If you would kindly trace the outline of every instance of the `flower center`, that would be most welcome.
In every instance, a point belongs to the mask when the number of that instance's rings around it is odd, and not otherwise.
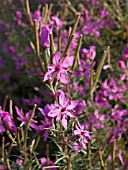
[[[62,107],[61,112],[64,112],[66,109],[67,108],[63,108]]]
[[[81,135],[84,135],[84,132],[82,130]]]
[[[56,71],[59,71],[60,70],[60,66],[58,64],[55,68]]]

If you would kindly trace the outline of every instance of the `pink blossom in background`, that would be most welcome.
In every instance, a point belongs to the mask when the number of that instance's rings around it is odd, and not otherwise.
[[[120,139],[122,135],[122,131],[118,128],[117,128],[113,130],[109,138],[108,139],[108,143],[113,143],[116,139]]]
[[[124,61],[120,60],[119,59],[118,64],[119,68],[123,70],[127,69],[126,68],[126,65]]]
[[[52,21],[51,19],[51,24],[54,28],[55,27],[56,30],[58,30],[63,26],[65,22],[60,19],[56,16],[53,16],[51,17]]]
[[[54,166],[54,162],[50,160],[49,161],[49,165],[47,165],[47,159],[44,157],[40,158],[41,165],[42,164],[44,167],[42,169],[43,170],[47,170],[47,168],[46,168],[45,169],[45,165],[46,167],[48,166]],[[50,170],[57,170],[57,168],[48,168]]]
[[[122,152],[120,150],[118,156],[123,166],[125,166],[125,161],[122,155]]]
[[[23,162],[22,159],[18,158],[16,160],[17,165],[22,165]]]
[[[10,113],[9,113],[5,111],[0,110],[0,129],[1,133],[4,131],[4,127],[5,125],[7,129],[12,132],[15,133],[17,129],[13,119],[11,118]],[[4,125],[3,127],[2,125],[3,123]]]
[[[87,60],[91,62],[92,61],[95,59],[96,55],[96,46],[90,46],[89,49],[83,48],[81,51],[81,52],[83,55],[85,60],[87,61]]]
[[[107,16],[108,16],[109,12],[105,10],[101,10],[103,11],[100,11],[100,17],[103,18]]]
[[[16,11],[16,22],[18,26],[21,25],[22,13],[20,11]]]
[[[43,25],[45,26],[42,26],[39,37],[39,41],[40,39],[41,45],[42,45],[44,49],[50,48],[50,33],[52,32],[52,28],[49,27],[49,26]]]
[[[42,19],[41,12],[38,10],[36,10],[32,16],[34,22],[34,20],[37,20],[37,26],[39,29],[40,23],[40,22]]]
[[[124,49],[123,53],[122,54],[122,59],[126,61],[128,61],[128,44],[127,44]]]
[[[103,94],[106,98],[107,96],[109,100],[115,100],[116,102],[117,99],[122,102],[124,102],[124,94],[123,96],[124,91],[124,87],[119,85],[118,84],[114,79],[112,76],[110,80],[106,79],[102,84],[103,91],[102,89],[103,93]]]
[[[6,169],[1,163],[0,166],[0,170],[6,170]]]
[[[29,54],[32,50],[30,46],[27,46],[25,50],[26,54]]]
[[[19,117],[17,117],[17,120],[21,121],[21,124],[22,122],[25,126],[26,124],[29,119],[30,115],[32,111],[33,110],[31,110],[24,115],[23,111],[21,110],[16,106],[15,105],[16,112]],[[37,122],[38,121],[34,120],[34,115],[33,118],[32,118],[30,123],[30,127],[34,129],[36,128],[36,124]]]
[[[121,120],[125,117],[128,116],[128,114],[127,110],[123,109],[119,109],[119,107],[120,107],[117,103],[112,111],[111,115],[112,119],[117,120],[115,121]]]

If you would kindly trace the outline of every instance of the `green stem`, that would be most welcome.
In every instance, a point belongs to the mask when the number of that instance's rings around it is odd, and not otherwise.
[[[94,93],[95,89],[95,88],[99,79],[101,71],[103,67],[103,65],[107,56],[108,50],[106,51],[104,51],[104,53],[102,57],[101,61],[98,66],[97,71],[96,69],[95,80],[94,85],[92,90]]]
[[[101,148],[100,147],[98,151],[100,160],[101,169],[104,170],[105,170],[105,167],[103,159],[102,154]]]
[[[36,51],[38,62],[43,73],[45,73],[45,71],[42,60],[40,56],[40,51],[39,38],[38,30],[37,25],[37,20],[34,20],[34,28],[35,32],[36,44]]]
[[[87,154],[89,167],[91,170],[93,170],[92,164],[91,161],[91,142],[89,141],[87,145]]]
[[[61,30],[59,28],[58,37],[58,51],[61,52]]]
[[[53,35],[54,34],[50,33],[50,62],[52,65],[52,61],[54,56],[54,44]]]
[[[81,48],[82,40],[83,35],[80,35],[80,37],[78,41],[78,44],[76,48],[75,55],[74,54],[75,58],[72,66],[72,71],[74,71],[76,64],[77,60],[78,60],[80,48]]]
[[[7,103],[8,97],[6,94],[4,101],[2,110],[5,111]]]
[[[114,167],[115,161],[115,148],[116,142],[115,140],[112,144],[112,155],[111,153],[112,159],[112,170],[115,170],[115,165]]]
[[[13,118],[13,113],[12,104],[12,100],[10,100],[9,106],[9,110],[11,118]]]
[[[32,113],[31,113],[26,125],[24,136],[24,142],[25,148],[27,145],[27,141],[28,131],[31,121],[31,120],[33,117],[34,116],[37,105],[35,104],[33,108]]]
[[[30,10],[29,0],[26,0],[26,9],[29,20],[32,27],[33,27],[33,23],[31,15]]]
[[[72,43],[73,39],[74,38],[76,29],[80,18],[80,14],[78,13],[73,27],[69,36],[68,42],[65,50],[63,56],[68,54],[70,47]]]
[[[73,34],[72,33],[71,37],[70,37],[64,52],[63,56],[68,55],[69,49],[70,51],[70,47],[71,45],[75,35]]]
[[[74,25],[70,34],[70,38],[69,36],[70,39],[72,35],[75,34],[76,29],[80,18],[80,13],[79,13],[75,16],[77,16],[75,21]]]
[[[45,70],[47,73],[48,69],[48,62],[47,53],[46,49],[43,49],[42,52],[43,59],[44,63]]]

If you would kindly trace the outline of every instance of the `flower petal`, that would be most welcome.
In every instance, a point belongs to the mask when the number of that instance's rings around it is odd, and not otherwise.
[[[62,107],[64,107],[66,102],[66,97],[63,91],[62,91],[59,96],[59,102]]]
[[[49,70],[45,75],[44,78],[44,82],[48,80],[49,78],[50,80],[50,77],[53,73],[55,70],[56,69],[51,69],[53,70]]]
[[[54,56],[53,60],[53,64],[56,65],[57,65],[60,58],[60,52],[57,52]]]
[[[58,80],[60,80],[62,83],[67,84],[71,81],[70,80],[67,74],[67,72],[61,72],[59,77]]]
[[[65,129],[67,129],[67,116],[65,114],[62,119],[62,124]]]
[[[60,110],[55,108],[56,109],[52,109],[48,114],[49,117],[56,117],[60,112]]]
[[[74,134],[76,135],[80,135],[80,131],[78,130],[74,130]]]
[[[62,64],[62,66],[66,68],[70,66],[72,66],[74,58],[73,56],[68,56],[70,57],[65,58]]]
[[[78,105],[78,101],[76,100],[74,100],[69,102],[71,103],[67,106],[67,110],[71,110],[77,106]]]
[[[17,106],[15,106],[16,111],[19,117],[22,119],[24,118],[24,116]]]

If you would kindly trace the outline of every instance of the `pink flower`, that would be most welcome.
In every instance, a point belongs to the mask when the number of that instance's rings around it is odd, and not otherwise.
[[[76,113],[76,115],[78,115],[82,113],[86,107],[86,104],[84,100],[80,100],[77,105],[74,109]]]
[[[21,25],[22,13],[20,11],[16,11],[16,19],[17,25]]]
[[[51,24],[54,26],[55,26],[55,27],[58,31],[60,27],[61,28],[64,24],[64,21],[63,21],[56,16],[52,16],[51,18],[52,18]]]
[[[43,166],[46,166],[47,166],[47,159],[45,157],[41,157],[43,158],[40,158],[40,161]],[[54,166],[54,162],[50,160],[49,160],[48,164],[49,162],[48,166],[53,166]],[[57,170],[57,168],[47,168],[50,170]],[[43,167],[42,170],[48,170],[44,167]]]
[[[121,102],[124,102],[124,96],[123,95],[124,91],[124,87],[119,85],[118,84],[114,79],[112,76],[110,80],[106,79],[102,84],[103,90],[102,89],[103,95],[103,96],[108,97],[109,100],[115,100],[115,102],[118,98]]]
[[[14,121],[11,117],[9,113],[5,111],[0,110],[0,125],[1,123],[0,131],[3,132],[4,132],[4,126],[1,125],[4,124],[8,130],[14,133],[15,133],[17,128],[16,127]]]
[[[23,163],[22,159],[18,158],[16,160],[17,165],[22,165],[22,161]]]
[[[42,45],[44,49],[46,49],[50,47],[50,36],[49,38],[51,31],[52,33],[52,28],[50,28],[47,26],[43,26],[40,32],[39,38]]]
[[[68,75],[68,73],[71,73],[71,70],[67,67],[72,66],[74,58],[73,56],[65,57],[63,56],[60,60],[60,52],[57,52],[54,56],[53,60],[53,64],[49,64],[48,66],[49,70],[45,75],[44,77],[44,81],[47,81],[49,78],[52,83],[56,77],[60,82],[61,82],[65,84],[68,84],[70,81]]]
[[[88,51],[86,48],[83,48],[82,51],[83,55],[84,53],[84,58],[87,60],[91,61],[94,60],[94,59],[96,55],[96,46],[90,46]]]
[[[16,11],[16,15],[17,19],[21,19],[22,17],[22,13],[20,11]]]
[[[0,166],[0,170],[7,170],[5,168],[1,163]]]
[[[116,129],[114,129],[111,134],[109,138],[108,139],[108,143],[113,143],[116,139],[120,139],[122,135],[122,133],[120,129],[118,128]]]
[[[122,59],[126,61],[128,61],[128,43],[124,49],[123,53],[122,54]]]
[[[108,115],[104,114],[101,114],[100,112],[100,115],[98,110],[95,110],[93,115],[92,113],[90,116],[90,122],[92,122],[92,127],[95,129],[104,128],[104,122],[108,119]]]
[[[100,12],[100,17],[102,18],[106,18],[104,17],[108,16],[109,13],[107,12],[109,11],[103,10],[101,11]]]
[[[126,68],[125,62],[121,60],[119,62],[118,60],[118,65],[120,69],[125,70]]]
[[[79,93],[83,95],[85,95],[85,90],[83,86],[82,85],[78,85],[76,81],[74,81],[73,84],[72,88],[71,86],[71,91]]]
[[[27,46],[25,50],[26,54],[29,54],[31,51],[32,50],[30,46]]]
[[[76,129],[78,130],[74,130],[74,134],[79,136],[80,138],[79,139],[79,143],[82,144],[83,147],[86,147],[86,143],[88,143],[88,140],[91,140],[90,132],[83,129],[86,128],[82,125],[78,124],[78,126],[76,126]]]
[[[115,121],[121,120],[124,118],[122,117],[128,116],[127,110],[124,109],[120,110],[119,109],[119,105],[118,104],[116,105],[115,106],[111,114],[112,119],[117,120]]]
[[[70,99],[65,96],[64,92],[61,92],[59,96],[59,103],[55,102],[53,107],[51,109],[49,113],[48,112],[48,116],[54,118],[52,117],[56,117],[56,121],[59,122],[61,119],[62,117],[62,124],[65,129],[67,129],[67,123],[68,115],[70,118],[74,118],[76,117],[75,108],[78,105],[78,101],[74,100],[75,101],[70,101]]]
[[[36,131],[38,131],[42,134],[43,132],[44,141],[46,141],[48,137],[50,130],[48,129],[52,128],[52,124],[51,120],[48,116],[48,112],[49,113],[52,106],[48,104],[43,108],[45,109],[39,108],[38,108],[41,113],[43,114],[44,118],[45,119],[40,121],[41,124],[36,126],[35,130],[36,128]]]
[[[40,21],[42,20],[41,13],[39,10],[36,10],[33,15],[34,16],[32,16],[34,21],[34,19],[37,20],[37,25],[39,29]]]
[[[123,157],[122,156],[122,152],[120,150],[118,156],[123,166],[125,166],[125,161]]]
[[[16,106],[15,107],[16,111],[19,117],[17,119],[23,123],[25,126],[26,124],[29,119],[30,115],[32,111],[31,109],[30,111],[26,113],[26,114],[25,116],[22,110],[18,110],[20,109]],[[36,128],[36,125],[37,121],[32,118],[30,123],[30,127],[34,129]]]
[[[82,147],[82,145],[78,143],[73,143],[72,145],[72,149],[76,151],[77,153],[81,151]]]

